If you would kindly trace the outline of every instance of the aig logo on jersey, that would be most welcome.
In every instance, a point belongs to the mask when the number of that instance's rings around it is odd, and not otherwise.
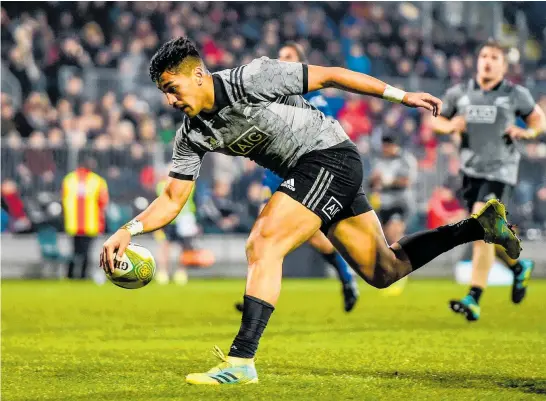
[[[341,211],[342,207],[341,203],[335,198],[332,195],[325,205],[322,209],[322,210],[329,219],[332,220],[336,214],[340,211]]]
[[[488,105],[468,105],[466,109],[466,119],[467,123],[493,124],[496,120],[497,112],[497,107]]]
[[[248,130],[240,136],[233,142],[228,146],[230,150],[234,153],[238,155],[246,156],[254,149],[269,138],[269,135],[254,126]]]

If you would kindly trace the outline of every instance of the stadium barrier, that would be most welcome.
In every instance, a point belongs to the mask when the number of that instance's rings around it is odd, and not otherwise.
[[[2,271],[1,275],[3,279],[25,278],[51,278],[57,276],[59,269],[66,272],[66,268],[61,262],[58,266],[42,259],[42,252],[36,236],[28,234],[21,235],[3,234],[1,240],[2,253],[1,258]],[[200,269],[192,269],[189,275],[197,277],[244,277],[246,273],[245,247],[246,235],[223,234],[225,235],[206,235],[198,240],[198,245],[210,250],[215,254],[216,262],[212,267]],[[283,270],[285,277],[324,277],[334,273],[329,271],[321,257],[306,244],[286,257]],[[465,247],[459,247],[437,258],[431,265],[418,270],[412,275],[420,277],[455,278],[455,268],[465,251]],[[543,252],[545,241],[524,241],[524,257],[534,259],[536,263],[536,269],[532,276],[546,278],[546,253]],[[91,274],[101,273],[98,268],[100,248],[106,237],[97,237],[92,246],[90,266]],[[150,249],[152,253],[157,254],[159,247],[150,234],[138,238],[138,243]],[[71,251],[69,238],[61,234],[58,239],[59,250],[63,256],[68,257]],[[170,256],[173,269],[178,262],[178,252],[173,250]]]

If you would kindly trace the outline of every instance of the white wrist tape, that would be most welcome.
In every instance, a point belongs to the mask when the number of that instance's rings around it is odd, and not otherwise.
[[[143,233],[144,229],[142,222],[136,219],[133,219],[122,227],[122,228],[126,230],[133,236],[139,235]]]
[[[398,89],[389,85],[387,85],[383,93],[382,97],[386,100],[395,103],[401,103],[406,93],[405,91]]]

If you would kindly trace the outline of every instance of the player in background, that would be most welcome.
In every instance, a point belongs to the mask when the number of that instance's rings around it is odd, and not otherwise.
[[[159,251],[156,257],[158,270],[155,279],[159,284],[167,284],[170,279],[169,269],[170,257],[172,246],[180,245],[182,249],[182,253],[194,251],[193,239],[198,233],[198,228],[195,214],[196,210],[193,191],[184,207],[175,219],[160,230],[154,231],[153,236],[159,244]],[[186,266],[181,263],[184,258],[179,258],[177,270],[173,276],[173,282],[178,285],[185,285],[188,281],[188,275]],[[159,181],[156,186],[156,191],[158,196],[161,194],[165,187],[167,180],[167,176]]]
[[[428,263],[439,255],[465,243],[482,240],[503,245],[511,257],[518,258],[521,251],[520,241],[507,224],[505,207],[496,200],[489,201],[481,211],[458,223],[408,235],[389,246],[386,242],[381,226],[367,199],[362,186],[363,164],[357,149],[337,121],[327,117],[300,96],[330,86],[364,95],[371,95],[412,107],[423,107],[438,116],[443,102],[427,93],[404,92],[370,76],[338,67],[326,67],[274,60],[262,56],[245,65],[211,74],[195,46],[187,37],[178,37],[162,45],[150,61],[150,77],[167,98],[170,105],[183,112],[185,117],[177,133],[173,151],[173,166],[163,192],[151,205],[104,242],[100,258],[103,269],[114,272],[114,259],[122,257],[133,236],[159,229],[174,219],[185,204],[195,185],[204,155],[208,152],[220,152],[233,156],[244,156],[284,178],[284,183],[294,182],[291,188],[281,185],[259,215],[249,235],[246,246],[248,269],[241,325],[226,357],[218,347],[214,349],[221,362],[209,371],[186,375],[186,383],[207,385],[258,383],[254,358],[261,338],[281,293],[283,258],[321,229],[351,266],[366,282],[377,288],[385,288]]]
[[[354,307],[359,297],[358,287],[349,266],[325,235],[318,230],[308,241],[321,255],[327,263],[333,266],[342,285],[342,292],[344,300],[344,310],[349,313]],[[278,57],[280,61],[306,63],[307,61],[303,47],[295,42],[287,42],[279,51]],[[264,206],[268,202],[272,195],[279,187],[283,183],[283,179],[266,168],[262,182],[264,194]],[[334,117],[327,102],[319,91],[306,94],[303,96],[310,104],[320,111],[327,117]],[[243,303],[237,303],[236,308],[241,312],[243,308]],[[285,185],[294,185],[288,183]]]
[[[444,134],[458,133],[462,135],[461,148],[461,171],[463,175],[463,193],[469,212],[474,213],[482,208],[489,199],[507,199],[517,180],[520,157],[516,144],[517,140],[532,139],[543,133],[546,128],[546,119],[544,113],[535,102],[528,89],[504,80],[508,65],[504,51],[498,43],[490,41],[482,45],[478,53],[476,78],[450,88],[445,94],[443,110],[440,117],[434,120],[434,128],[437,133]],[[453,300],[449,302],[453,311],[464,314],[469,321],[474,321],[480,318],[480,298],[487,284],[489,272],[494,263],[495,253],[495,246],[481,241],[475,241],[473,247],[471,287],[467,295],[460,300]],[[516,305],[524,299],[534,263],[528,260],[516,260],[509,257],[501,248],[497,254],[514,273],[511,299]],[[526,122],[528,129],[516,127],[515,122],[518,115]]]
[[[406,221],[410,212],[409,205],[413,204],[411,190],[411,186],[415,180],[417,173],[417,161],[412,154],[401,149],[398,143],[399,138],[387,135],[382,137],[382,153],[374,162],[374,167],[369,179],[371,194],[370,198],[372,205],[377,212],[380,221],[388,244],[393,244],[405,235]],[[398,295],[403,289],[407,281],[407,276],[383,291],[387,295]]]

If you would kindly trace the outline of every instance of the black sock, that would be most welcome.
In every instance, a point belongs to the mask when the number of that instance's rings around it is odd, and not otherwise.
[[[483,289],[479,287],[471,287],[469,291],[469,295],[471,295],[474,299],[478,304],[483,291]]]
[[[233,342],[228,355],[233,357],[246,358],[253,358],[257,350],[260,338],[265,328],[274,309],[272,305],[262,300],[245,294],[244,299],[243,310],[241,326],[239,331]]]
[[[478,240],[483,240],[484,236],[484,230],[476,219],[470,218],[454,224],[439,227],[435,229],[416,233],[404,237],[397,242],[401,246],[403,254],[408,258],[413,271],[423,266],[441,254],[446,252],[459,245]],[[392,249],[399,258],[403,258],[403,255],[399,255],[396,249]]]
[[[516,275],[520,274],[523,268],[519,261],[514,265],[509,267],[513,272]]]

